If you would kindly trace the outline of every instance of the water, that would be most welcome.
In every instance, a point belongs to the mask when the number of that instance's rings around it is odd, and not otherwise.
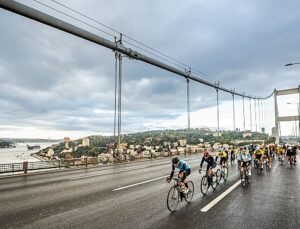
[[[37,152],[42,149],[52,145],[56,143],[50,142],[38,142],[40,143],[32,142],[28,142],[26,143],[17,143],[15,148],[0,148],[0,164],[13,163],[22,163],[23,161],[27,161],[32,162],[38,161],[40,160],[36,158],[31,156],[29,156],[33,153]],[[27,144],[30,145],[40,145],[41,147],[40,149],[36,149],[30,150],[27,149]]]

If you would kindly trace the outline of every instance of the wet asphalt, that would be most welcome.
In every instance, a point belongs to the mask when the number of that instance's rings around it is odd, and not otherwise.
[[[160,159],[109,166],[102,166],[73,170],[66,170],[59,172],[4,178],[0,178],[0,228],[295,228],[300,229],[300,164],[291,169],[288,165],[281,165],[276,160],[270,171],[264,170],[262,174],[258,176],[253,169],[251,183],[245,187],[238,186],[207,212],[202,212],[201,209],[215,199],[239,180],[239,174],[236,165],[229,166],[229,176],[226,182],[222,181],[215,191],[209,189],[207,195],[203,196],[200,191],[200,181],[203,174],[198,173],[201,155],[191,155],[184,158],[191,166],[192,172],[188,179],[193,180],[195,187],[195,193],[192,203],[180,202],[175,213],[170,213],[166,204],[167,194],[172,185],[165,182],[165,176],[170,175],[171,163],[169,158]]]

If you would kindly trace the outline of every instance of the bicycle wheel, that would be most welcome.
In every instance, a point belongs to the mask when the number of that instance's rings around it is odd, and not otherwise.
[[[207,176],[208,175],[206,175],[202,177],[200,185],[200,189],[202,194],[205,195],[206,195],[207,192],[209,187]]]
[[[186,202],[190,203],[193,197],[194,193],[194,185],[192,181],[188,181],[187,185],[189,190],[187,194],[184,195],[184,198]]]
[[[224,173],[222,174],[223,176],[224,181],[226,181],[228,177],[228,169],[229,168],[225,167],[222,172]]]
[[[261,167],[260,163],[258,163],[256,168],[257,170],[257,174],[260,175],[261,173]]]
[[[221,180],[221,171],[219,168],[216,172],[217,182],[219,184]]]
[[[167,206],[170,211],[173,212],[176,210],[179,200],[179,192],[177,188],[175,187],[177,186],[173,186],[173,188],[172,186],[168,193],[167,200]]]
[[[293,167],[293,161],[291,156],[290,158],[289,162],[290,160],[290,166],[292,170]]]
[[[211,183],[212,181],[211,185],[213,189],[214,191],[216,187],[218,183],[217,184],[218,176],[217,178],[216,174],[212,176],[211,179]]]

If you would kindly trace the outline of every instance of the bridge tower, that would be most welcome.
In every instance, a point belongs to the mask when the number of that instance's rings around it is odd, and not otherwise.
[[[287,89],[283,90],[278,90],[274,89],[274,96],[275,114],[275,131],[276,129],[275,135],[276,139],[275,143],[278,144],[279,142],[279,124],[280,122],[291,121],[298,121],[298,126],[300,131],[300,86],[299,84],[298,88]],[[281,116],[279,117],[278,107],[277,100],[277,96],[289,95],[292,94],[299,94],[299,99],[297,107],[298,109],[298,115],[296,116]],[[299,139],[298,140],[299,142]]]

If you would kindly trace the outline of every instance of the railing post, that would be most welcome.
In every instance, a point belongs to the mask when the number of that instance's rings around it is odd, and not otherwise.
[[[28,161],[24,161],[23,164],[24,175],[25,174],[27,174],[28,168]]]

